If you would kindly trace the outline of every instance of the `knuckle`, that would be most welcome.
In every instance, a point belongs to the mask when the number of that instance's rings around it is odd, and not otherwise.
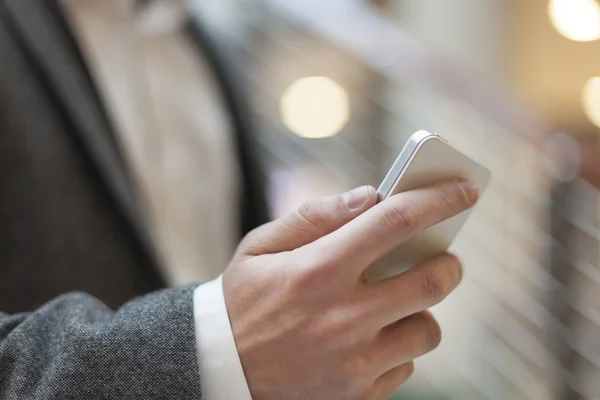
[[[423,293],[427,298],[432,299],[436,301],[444,298],[446,293],[446,282],[440,273],[440,270],[435,268],[428,268],[422,275],[422,289]]]
[[[260,248],[264,241],[261,233],[262,227],[254,229],[246,234],[240,243],[239,249],[246,252],[250,252]]]
[[[306,259],[302,259],[299,263],[300,268],[299,268],[296,281],[300,286],[310,285],[322,279],[323,271],[326,268],[323,268],[323,262],[318,258],[312,260]]]
[[[314,273],[327,273],[327,271],[335,270],[337,266],[341,264],[341,260],[337,257],[331,254],[325,254],[321,253],[315,255],[308,263],[308,268],[314,270]]]
[[[300,218],[305,221],[310,227],[317,228],[320,226],[323,220],[323,200],[319,198],[315,198],[304,202],[298,207],[297,212]]]
[[[260,227],[258,227],[249,232],[245,237],[245,239],[246,243],[250,243],[258,241],[261,237],[262,236]]]
[[[338,313],[337,324],[331,329],[330,333],[332,333],[331,337],[344,338],[349,338],[349,333],[357,330],[360,326],[363,321],[360,317],[359,313],[354,309],[347,307],[346,309],[343,309]],[[364,367],[368,364],[369,359],[368,355],[363,354],[360,360],[361,362],[357,363],[360,368]]]
[[[415,206],[411,202],[402,201],[404,202],[392,203],[383,208],[383,216],[390,226],[395,230],[400,230],[410,232],[414,231],[418,222],[418,214]]]
[[[447,187],[441,187],[437,192],[438,201],[443,208],[450,212],[456,208],[457,204],[457,197],[454,192]]]
[[[337,260],[332,257],[329,257],[323,254],[315,255],[309,252],[301,252],[299,248],[295,253],[294,257],[299,266],[296,280],[297,284],[303,287],[310,287],[316,285],[323,286],[323,282],[332,282],[332,279],[335,279],[335,267]]]
[[[461,180],[458,180],[455,185],[455,189],[457,193],[458,201],[461,205],[461,206],[466,207],[472,204],[473,200],[469,194],[460,184]]]

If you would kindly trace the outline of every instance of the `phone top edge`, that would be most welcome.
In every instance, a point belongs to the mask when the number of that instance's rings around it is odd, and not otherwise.
[[[389,196],[410,160],[421,145],[429,139],[436,138],[445,142],[445,140],[434,134],[423,130],[421,130],[414,133],[409,139],[398,156],[376,192],[378,201],[381,201]]]

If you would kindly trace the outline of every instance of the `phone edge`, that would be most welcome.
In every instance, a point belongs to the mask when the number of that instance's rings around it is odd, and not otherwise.
[[[382,201],[392,193],[406,168],[421,145],[429,139],[436,138],[443,141],[438,135],[422,130],[420,130],[411,135],[408,141],[401,151],[399,155],[396,159],[377,190],[377,198],[378,202]]]

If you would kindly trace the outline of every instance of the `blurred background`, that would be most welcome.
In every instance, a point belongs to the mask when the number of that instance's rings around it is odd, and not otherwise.
[[[377,186],[409,136],[419,128],[436,132],[490,169],[495,179],[453,248],[463,258],[466,270],[464,283],[447,302],[433,310],[446,333],[439,349],[417,362],[416,376],[398,394],[396,399],[485,399],[496,400],[600,399],[600,315],[599,206],[598,199],[600,107],[600,2],[593,0],[198,0],[193,1],[194,16],[207,27],[236,72],[249,100],[263,170],[269,182],[269,203],[274,217],[287,212],[307,198],[339,192],[364,183]]]

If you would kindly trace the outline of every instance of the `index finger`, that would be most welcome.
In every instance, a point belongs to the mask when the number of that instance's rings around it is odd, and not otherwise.
[[[326,258],[328,264],[341,265],[345,270],[351,270],[358,276],[369,266],[415,235],[429,227],[456,215],[472,207],[478,198],[478,190],[471,181],[452,180],[395,195],[387,199],[336,231],[311,244],[312,249]]]

